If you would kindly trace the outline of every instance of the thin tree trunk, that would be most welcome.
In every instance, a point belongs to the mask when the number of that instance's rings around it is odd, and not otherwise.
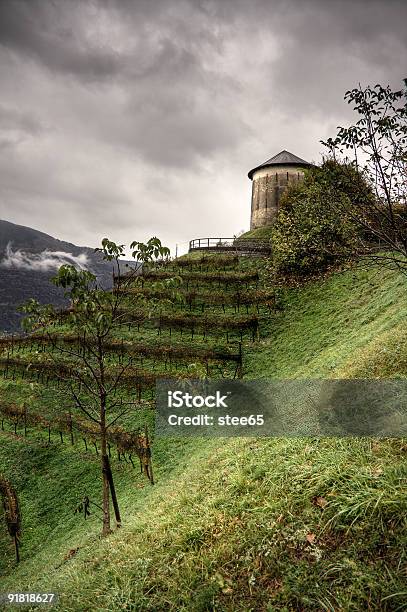
[[[110,520],[110,509],[109,486],[108,470],[106,468],[108,459],[107,450],[106,416],[106,398],[103,394],[100,399],[101,400],[100,411],[100,430],[101,452],[102,483],[102,499],[103,519],[102,536],[105,537],[111,533]]]
[[[121,516],[116,493],[115,488],[113,477],[110,465],[109,457],[107,455],[105,458],[105,467],[109,482],[111,496],[115,514],[116,524],[119,529],[121,526]]]
[[[105,537],[111,533],[110,522],[110,508],[109,487],[109,483],[108,474],[106,468],[106,461],[107,455],[102,454],[101,460],[102,468],[102,499],[103,519],[102,536]]]

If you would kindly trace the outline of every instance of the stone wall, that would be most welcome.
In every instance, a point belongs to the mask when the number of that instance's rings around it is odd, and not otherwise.
[[[264,226],[272,224],[277,217],[281,195],[287,187],[289,183],[298,181],[303,179],[304,171],[303,167],[287,166],[271,166],[266,168],[262,168],[254,172],[252,182],[251,221],[250,229],[254,229]]]

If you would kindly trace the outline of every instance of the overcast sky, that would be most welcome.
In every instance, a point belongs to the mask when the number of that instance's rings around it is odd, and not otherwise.
[[[407,2],[403,0],[201,0],[0,0],[0,218],[33,227],[80,245],[96,246],[104,235],[122,243],[157,235],[170,247],[200,236],[229,236],[249,227],[251,185],[246,172],[284,148],[307,160],[318,161],[323,148],[318,141],[334,134],[336,126],[348,123],[353,114],[342,99],[346,90],[358,84],[379,83],[400,87],[407,65]]]

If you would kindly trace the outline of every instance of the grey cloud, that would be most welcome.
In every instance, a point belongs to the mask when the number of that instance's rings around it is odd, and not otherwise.
[[[102,129],[104,138],[108,137],[120,146],[126,146],[144,159],[157,165],[184,167],[195,165],[199,159],[217,151],[227,151],[250,132],[248,121],[243,120],[235,110],[239,89],[239,78],[216,69],[216,59],[222,51],[223,39],[222,32],[217,32],[212,18],[189,2],[171,4],[167,2],[89,2],[58,3],[17,0],[7,12],[3,3],[4,20],[0,18],[0,41],[6,47],[44,68],[60,75],[69,74],[87,87],[97,92],[100,106],[97,113],[89,117],[89,123],[94,125],[96,135]],[[123,93],[123,103],[111,109],[104,90],[96,89],[98,79],[101,87],[117,87]],[[96,45],[96,37],[87,33],[93,24],[89,21],[92,16],[101,32],[102,42]],[[107,15],[113,31],[117,29],[120,34],[110,37],[110,32],[105,30]],[[108,120],[100,124],[100,119],[106,113]]]
[[[22,112],[18,110],[0,105],[0,131],[21,131],[31,135],[35,135],[39,134],[43,131],[45,126],[43,124],[36,116],[28,112]]]
[[[52,70],[74,74],[83,79],[98,79],[112,76],[120,70],[120,59],[113,50],[92,44],[86,37],[86,26],[92,26],[92,4],[81,3],[74,0],[68,3],[63,2],[55,3],[48,0],[3,0],[0,4],[0,45],[27,58],[41,63]]]
[[[302,4],[303,10],[295,10],[296,2],[288,0],[274,14],[275,25],[280,34],[281,54],[277,61],[271,63],[268,70],[277,95],[278,104],[301,114],[322,112],[327,116],[335,116],[343,107],[343,93],[360,83],[365,84],[383,80],[399,87],[407,53],[407,38],[405,26],[407,19],[407,2],[373,0],[356,2],[349,0],[332,0],[325,2],[314,0]]]
[[[15,109],[0,105],[0,150],[6,152],[12,152],[14,148],[24,144],[28,139],[36,138],[48,129],[36,116],[29,112],[21,112]]]
[[[318,160],[319,143],[353,115],[343,100],[344,91],[360,82],[402,83],[406,45],[407,3],[394,0],[306,0],[135,0],[0,0],[0,79],[2,90],[0,117],[0,215],[11,220],[36,227],[72,242],[95,245],[104,234],[132,239],[157,233],[165,240],[185,242],[194,233],[235,233],[248,225],[250,201],[249,169],[285,147],[304,158]]]
[[[0,4],[0,45],[53,71],[69,74],[85,82],[101,81],[122,77],[146,78],[153,73],[158,74],[170,68],[176,77],[188,62],[195,62],[199,57],[189,50],[201,46],[204,41],[217,45],[218,39],[213,33],[209,23],[200,24],[200,19],[189,2],[181,2],[177,5],[164,1],[146,2],[142,1],[132,2],[118,1],[114,2],[69,0],[71,2],[53,2],[49,0],[16,0],[8,2],[4,0]],[[191,20],[183,15],[183,10],[188,12]]]

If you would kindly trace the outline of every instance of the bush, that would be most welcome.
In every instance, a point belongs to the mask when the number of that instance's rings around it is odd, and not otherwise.
[[[362,173],[358,171],[354,165],[350,163],[340,163],[333,159],[328,158],[324,160],[323,164],[319,167],[312,168],[308,174],[308,180],[317,182],[322,185],[333,188],[343,193],[348,196],[354,208],[358,209],[371,206],[375,201],[375,196],[372,187]]]
[[[340,164],[333,160],[326,160],[322,166],[308,170],[303,181],[290,186],[281,198],[279,215],[272,229],[273,257],[276,271],[280,273],[299,274],[314,274],[325,269],[331,264],[352,254],[360,238],[360,230],[350,214],[354,205],[370,201],[373,196],[372,190],[366,181],[352,165]]]

